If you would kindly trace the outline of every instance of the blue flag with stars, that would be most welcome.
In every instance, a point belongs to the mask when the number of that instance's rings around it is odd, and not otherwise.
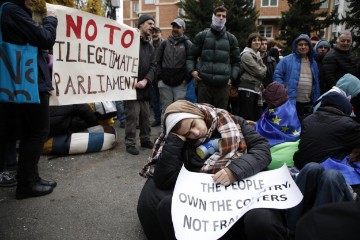
[[[255,130],[269,141],[271,147],[284,142],[294,142],[298,140],[300,136],[301,129],[301,125],[297,115],[296,109],[295,102],[291,100],[287,100],[284,104],[276,108],[267,108],[262,114],[261,118],[256,122]]]

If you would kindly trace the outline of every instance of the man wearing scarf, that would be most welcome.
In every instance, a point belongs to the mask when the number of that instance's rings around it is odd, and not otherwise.
[[[224,6],[216,7],[213,13],[211,27],[199,33],[195,36],[193,44],[188,54],[186,63],[188,72],[194,77],[198,85],[198,102],[203,103],[208,103],[218,108],[227,109],[229,96],[228,91],[228,85],[237,78],[240,68],[240,51],[238,46],[238,42],[235,36],[226,31],[225,22],[226,24],[227,10]]]

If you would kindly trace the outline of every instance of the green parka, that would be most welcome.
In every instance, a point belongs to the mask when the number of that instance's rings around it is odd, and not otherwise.
[[[221,31],[211,28],[203,31],[197,34],[194,39],[193,44],[188,51],[186,65],[187,69],[190,74],[194,71],[198,71],[201,79],[207,85],[215,87],[220,87],[226,85],[229,79],[233,80],[237,78],[240,69],[239,65],[240,61],[240,52],[237,39],[233,34],[226,32],[225,26]]]

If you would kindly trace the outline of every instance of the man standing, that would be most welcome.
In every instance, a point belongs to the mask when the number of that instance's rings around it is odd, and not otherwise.
[[[160,96],[158,86],[159,77],[158,72],[156,78],[152,83],[151,96],[151,105],[153,109],[154,115],[154,122],[151,123],[151,127],[155,127],[161,125],[161,112],[162,112],[160,100]],[[162,34],[162,32],[160,28],[155,26],[154,28],[153,26],[152,40],[152,44],[155,49],[156,52],[163,41]]]
[[[171,103],[180,99],[185,99],[187,88],[187,83],[191,80],[191,76],[187,74],[186,65],[186,50],[191,47],[192,44],[188,37],[184,35],[185,27],[185,23],[182,19],[178,18],[171,22],[172,28],[171,35],[160,46],[157,52],[156,60],[158,71],[160,78],[158,85],[163,113]]]
[[[317,63],[319,71],[319,78],[320,90],[320,94],[324,94],[325,92],[329,90],[329,89],[326,85],[326,80],[323,67],[323,63],[322,63],[325,56],[329,51],[330,49],[330,44],[328,41],[324,40],[321,40],[317,42],[314,48],[316,52],[316,54],[314,58]]]
[[[341,78],[344,74],[349,73],[359,78],[360,78],[359,70],[357,69],[355,57],[351,53],[352,40],[352,36],[350,32],[345,31],[341,33],[336,41],[336,44],[323,59],[323,69],[325,74],[325,78],[327,82],[327,89],[330,89],[331,87],[336,85],[337,80]]]
[[[320,94],[318,76],[318,69],[316,61],[314,59],[315,52],[311,46],[311,41],[309,36],[305,34],[301,34],[294,40],[292,45],[293,53],[284,57],[277,65],[274,74],[274,80],[282,84],[287,90],[290,99],[296,101],[296,109],[300,122],[306,116],[312,112],[312,104],[319,98]]]
[[[125,103],[126,123],[125,130],[125,143],[127,152],[134,155],[139,155],[139,150],[135,147],[136,129],[137,120],[139,120],[140,137],[141,147],[152,149],[153,144],[150,140],[150,135],[151,131],[150,124],[150,109],[149,104],[151,83],[155,78],[156,66],[154,60],[155,54],[155,50],[150,41],[153,27],[154,27],[155,21],[152,16],[146,14],[140,16],[138,20],[138,27],[140,34],[140,46],[139,63],[137,83],[135,85],[137,96],[137,100],[127,100]]]
[[[227,109],[229,96],[228,91],[228,85],[238,77],[240,66],[240,51],[238,46],[238,42],[235,36],[226,31],[225,22],[226,24],[227,10],[225,7],[221,6],[214,9],[211,27],[199,33],[195,36],[193,44],[189,51],[187,58],[187,70],[195,79],[198,83],[198,103],[208,103],[218,108]]]

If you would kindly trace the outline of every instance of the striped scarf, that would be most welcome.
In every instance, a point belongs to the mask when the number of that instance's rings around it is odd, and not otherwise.
[[[208,131],[205,138],[197,140],[194,145],[197,146],[209,139],[213,134],[215,130],[221,135],[221,145],[219,148],[219,152],[216,152],[207,159],[206,159],[200,172],[207,173],[215,173],[228,165],[231,161],[240,157],[246,152],[246,144],[240,125],[234,120],[232,115],[225,110],[214,107],[208,104],[194,104],[185,100],[179,100],[170,105],[166,110],[164,117],[164,120],[170,113],[183,112],[190,113],[198,115],[202,117],[208,127]],[[146,178],[153,176],[155,169],[156,162],[161,154],[165,142],[166,134],[165,126],[163,131],[157,139],[154,145],[152,153],[149,157],[147,162],[138,174]]]

